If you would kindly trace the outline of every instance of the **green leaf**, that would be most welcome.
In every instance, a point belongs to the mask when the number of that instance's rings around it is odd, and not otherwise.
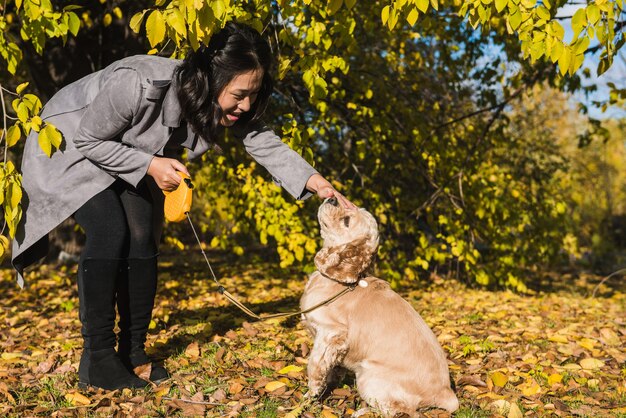
[[[409,13],[407,17],[407,22],[412,26],[415,24],[419,16],[417,9],[413,8]]]
[[[504,10],[508,3],[508,0],[495,0],[495,6],[497,11],[500,12],[503,10]]]
[[[348,9],[352,9],[352,7],[356,4],[356,0],[345,0],[344,2],[346,6]]]
[[[344,0],[330,0],[328,7],[329,16],[334,14],[341,8],[343,1]]]
[[[162,14],[159,10],[155,10],[150,13],[147,19],[146,24],[146,31],[148,39],[150,43],[151,47],[156,47],[155,46],[163,41],[165,36],[166,30],[165,21]]]
[[[597,68],[597,75],[599,76],[606,72],[610,67],[612,63],[612,60],[606,57],[602,58],[600,61]]]
[[[80,20],[76,13],[72,12],[70,12],[66,15],[68,15],[68,26],[70,33],[75,36],[78,34],[81,24]]]
[[[18,126],[14,125],[10,127],[9,127],[7,131],[6,138],[6,143],[8,147],[11,147],[17,143],[21,137],[22,133],[20,128]]]

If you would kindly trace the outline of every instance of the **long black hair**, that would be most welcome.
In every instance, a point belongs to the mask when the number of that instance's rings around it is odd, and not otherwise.
[[[257,121],[265,111],[273,88],[273,81],[270,73],[272,64],[272,53],[269,45],[256,30],[246,25],[230,22],[225,27],[211,37],[209,44],[189,52],[174,74],[176,81],[178,98],[181,106],[183,117],[195,132],[210,142],[215,143],[221,130],[222,110],[219,105],[218,98],[223,89],[238,75],[256,70],[263,70],[262,85],[255,101],[248,112],[244,113],[237,124],[244,124]]]

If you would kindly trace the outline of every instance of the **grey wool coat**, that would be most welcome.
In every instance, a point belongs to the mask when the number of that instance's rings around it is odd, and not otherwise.
[[[41,115],[43,120],[55,125],[62,133],[64,138],[61,147],[49,158],[40,148],[36,132],[32,132],[26,140],[21,168],[23,176],[23,216],[13,241],[12,262],[18,273],[18,283],[23,286],[23,269],[46,255],[48,248],[48,234],[89,200],[119,178],[135,186],[144,178],[152,158],[164,148],[175,128],[181,128],[181,110],[173,84],[172,75],[180,61],[154,56],[141,55],[122,59],[65,87],[55,94],[45,106]],[[246,151],[274,177],[274,181],[297,199],[307,198],[310,194],[305,188],[306,181],[317,171],[285,144],[269,129],[250,126],[234,133],[242,141]],[[187,128],[187,137],[182,143],[188,150],[188,159],[198,157],[210,148],[210,144]]]

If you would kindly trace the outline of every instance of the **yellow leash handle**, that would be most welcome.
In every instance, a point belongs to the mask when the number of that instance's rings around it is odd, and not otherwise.
[[[192,193],[193,185],[188,175],[181,172],[177,173],[183,178],[176,190],[170,192],[166,191],[162,191],[165,195],[164,210],[165,218],[170,222],[180,222],[186,218],[186,214],[190,211],[192,202]]]

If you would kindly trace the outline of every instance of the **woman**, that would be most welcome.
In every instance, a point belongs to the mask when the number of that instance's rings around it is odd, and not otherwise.
[[[132,373],[135,367],[150,363],[144,347],[156,292],[158,243],[163,216],[163,191],[174,190],[182,179],[178,172],[189,174],[185,166],[171,155],[182,146],[187,149],[188,158],[195,158],[213,147],[225,128],[231,128],[251,156],[268,170],[279,184],[297,199],[304,199],[314,193],[323,198],[334,196],[346,207],[354,207],[332,185],[274,134],[259,123],[272,91],[270,47],[257,32],[247,26],[231,23],[211,38],[209,45],[189,54],[183,61],[151,56],[133,56],[116,62],[63,88],[47,104],[42,113],[43,120],[55,125],[64,135],[63,146],[49,158],[40,149],[34,132],[26,142],[22,166],[24,195],[23,202],[24,213],[13,247],[13,263],[21,277],[24,268],[46,254],[48,233],[71,215],[86,233],[86,242],[80,259],[78,277],[81,329],[84,342],[79,368],[79,385],[108,389],[145,387],[148,383]],[[158,382],[169,377],[164,367],[152,364],[150,380]],[[114,329],[116,304],[120,318],[117,352]]]

